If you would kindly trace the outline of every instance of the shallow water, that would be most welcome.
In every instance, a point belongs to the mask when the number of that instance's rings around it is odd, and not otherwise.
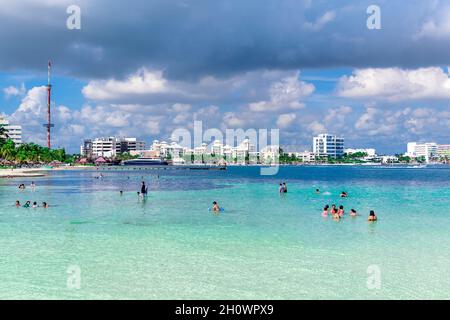
[[[99,171],[54,171],[50,176],[34,179],[37,185],[35,190],[18,191],[17,186],[21,183],[31,184],[29,179],[0,180],[0,298],[81,299],[368,299],[415,299],[450,298],[450,169],[443,167],[416,169],[361,167],[282,167],[277,176],[260,176],[258,167],[232,167],[225,171],[147,170],[105,170],[103,179],[97,179]],[[361,216],[353,218],[347,216],[340,222],[320,217],[323,205],[333,203],[358,210]],[[14,200],[48,201],[50,209],[14,208]],[[368,266],[376,266],[380,272],[380,289],[368,289]],[[74,267],[81,271],[79,289],[68,286],[69,270]],[[145,201],[140,201],[136,193],[142,178],[148,183],[150,194]],[[225,211],[216,216],[207,211],[213,199],[218,201]],[[370,209],[377,211],[379,221],[374,223],[365,222]],[[289,193],[279,196],[278,183],[287,180]],[[343,200],[338,196],[343,189],[349,193],[349,198]],[[316,187],[330,195],[315,195]]]

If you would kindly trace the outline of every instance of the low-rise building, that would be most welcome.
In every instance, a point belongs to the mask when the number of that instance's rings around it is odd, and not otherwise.
[[[367,154],[368,157],[375,157],[377,156],[376,151],[376,149],[372,148],[355,148],[357,149],[351,148],[346,148],[348,149],[344,149],[344,153],[349,155],[357,153],[363,153]]]

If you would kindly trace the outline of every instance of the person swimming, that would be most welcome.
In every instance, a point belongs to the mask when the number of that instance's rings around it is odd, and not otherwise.
[[[16,208],[20,208],[21,206],[20,202],[18,199],[15,204]]]
[[[371,209],[368,219],[369,222],[373,222],[377,221],[377,217],[374,211],[372,210]]]
[[[119,192],[121,196],[123,195],[123,191],[122,190]]]
[[[37,202],[33,202],[32,208],[37,208],[38,207]]]
[[[31,203],[32,202],[28,201],[22,206],[25,208],[29,208],[31,204]]]
[[[316,189],[315,193],[318,194],[320,194],[320,192],[321,194],[320,189]]]
[[[351,209],[350,214],[350,216],[354,217],[357,216],[357,213],[355,209]]]
[[[212,211],[215,212],[220,212],[221,210],[217,202],[215,200],[213,203]]]
[[[329,205],[326,205],[323,209],[322,216],[324,217],[328,217],[328,213]]]
[[[20,190],[25,190],[26,188],[24,184],[20,184],[19,187]]]
[[[347,192],[343,191],[342,191],[340,195],[341,198],[345,198],[348,197],[348,196]]]
[[[338,213],[339,217],[343,217],[345,213],[344,208],[342,205],[339,207]]]
[[[43,202],[42,205],[43,208],[46,209],[49,207],[49,206],[47,202]]]

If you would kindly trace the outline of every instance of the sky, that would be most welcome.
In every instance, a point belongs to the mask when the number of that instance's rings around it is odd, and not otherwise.
[[[53,147],[65,147],[68,152],[77,152],[84,138],[107,136],[132,136],[150,142],[154,139],[168,140],[176,128],[192,128],[194,120],[202,121],[205,129],[214,128],[279,129],[281,144],[285,150],[298,151],[311,149],[313,136],[322,133],[337,134],[345,138],[347,147],[376,148],[379,153],[405,153],[407,141],[450,143],[450,2],[437,0],[214,0],[131,0],[125,1],[93,0],[0,0],[0,115],[23,127],[23,141],[45,144],[45,129],[47,62],[51,58],[53,66],[52,88]],[[369,29],[366,22],[372,15],[366,11],[371,4],[380,7],[380,29]],[[68,29],[67,20],[72,14],[66,10],[71,4],[80,7],[80,29]]]

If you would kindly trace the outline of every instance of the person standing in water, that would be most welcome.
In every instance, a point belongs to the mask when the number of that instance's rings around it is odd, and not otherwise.
[[[342,205],[339,207],[338,213],[339,217],[343,217],[345,213],[344,208]]]
[[[141,192],[142,196],[146,196],[147,194],[147,192],[148,188],[146,186],[144,181],[142,181],[141,188]]]
[[[286,183],[283,183],[283,192],[285,193],[289,192],[287,191],[287,187]]]
[[[322,217],[328,217],[328,213],[329,205],[327,205],[323,208]]]

